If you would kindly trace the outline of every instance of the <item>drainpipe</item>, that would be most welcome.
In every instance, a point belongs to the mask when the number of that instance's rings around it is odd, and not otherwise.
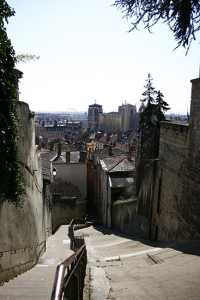
[[[107,184],[106,188],[107,192],[106,201],[106,228],[108,228],[108,219],[107,221],[108,213],[108,183],[109,179],[108,174],[107,172]]]

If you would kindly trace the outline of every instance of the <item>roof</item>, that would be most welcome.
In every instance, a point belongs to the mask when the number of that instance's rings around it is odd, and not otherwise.
[[[111,173],[110,176],[111,187],[114,188],[122,188],[130,186],[134,181],[133,177],[128,176],[124,173]]]
[[[89,136],[90,141],[91,139],[95,139],[95,133],[91,133]]]
[[[38,151],[38,156],[49,161],[50,161],[56,158],[57,154],[57,153],[56,151],[52,151],[45,149],[40,149],[42,150]]]
[[[41,157],[42,167],[42,174],[44,179],[47,180],[52,181],[52,172],[51,168],[52,170],[51,162],[49,160],[42,158]]]
[[[80,151],[70,151],[70,163],[78,163],[80,158]],[[58,156],[52,161],[55,163],[66,163],[66,152],[62,152],[61,155],[62,156]]]
[[[110,173],[113,172],[126,172],[133,171],[133,163],[127,159],[127,157],[125,154],[121,154],[121,155],[105,157],[100,159],[100,162],[102,167],[105,171]]]
[[[108,157],[109,155],[109,147],[106,148],[102,149],[104,150],[100,149],[95,150],[97,151],[92,152],[92,156],[101,158],[104,157]],[[122,149],[117,148],[113,147],[115,148],[112,148],[112,151],[113,155],[125,154],[127,152]]]
[[[118,148],[112,147],[112,155],[126,154],[125,153],[127,152],[123,150]],[[109,156],[109,147],[108,147],[104,149],[103,149],[100,154],[99,156],[100,158],[103,157]]]
[[[121,113],[119,112],[107,112],[109,113],[105,113],[104,116],[109,115],[117,115],[121,116]]]
[[[102,105],[99,105],[95,103],[96,104],[89,105],[90,109],[92,107],[102,107]]]
[[[100,137],[97,141],[101,143],[107,143],[107,136],[104,136]]]

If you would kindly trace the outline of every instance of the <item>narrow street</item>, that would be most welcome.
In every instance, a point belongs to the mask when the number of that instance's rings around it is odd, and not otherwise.
[[[119,300],[124,299],[144,300],[149,299],[163,300],[164,299],[181,299],[200,299],[200,246],[180,246],[173,244],[167,244],[159,242],[152,242],[135,240],[131,237],[121,235],[115,231],[98,226],[95,229],[93,226],[76,231],[76,235],[85,234],[88,257],[88,266],[90,282],[89,295],[88,299],[93,300],[115,299]]]

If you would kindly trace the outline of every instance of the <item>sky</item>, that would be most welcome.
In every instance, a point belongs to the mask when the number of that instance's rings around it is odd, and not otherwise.
[[[15,9],[16,15],[10,18],[7,27],[7,33],[17,54],[26,53],[40,56],[39,61],[35,61],[17,64],[17,68],[23,72],[23,77],[20,81],[20,100],[29,104],[30,110],[37,112],[64,112],[73,108],[77,111],[87,111],[89,105],[96,103],[102,105],[104,112],[118,111],[118,107],[126,102],[137,106],[138,110],[143,98],[142,94],[145,90],[146,80],[149,73],[153,76],[153,86],[162,92],[165,100],[172,109],[168,113],[186,114],[190,110],[191,88],[190,80],[199,77],[200,45],[200,34],[195,35],[197,40],[193,42],[187,55],[183,47],[173,50],[177,45],[172,33],[166,24],[160,23],[152,28],[153,34],[149,33],[141,24],[140,29],[127,33],[131,28],[131,20],[127,20],[119,10],[112,6],[115,0],[36,0],[32,1],[22,0],[7,0],[8,4]]]

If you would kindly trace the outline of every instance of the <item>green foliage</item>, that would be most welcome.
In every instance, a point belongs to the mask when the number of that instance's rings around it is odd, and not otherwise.
[[[127,19],[132,18],[135,20],[131,23],[133,27],[130,31],[137,29],[138,26],[142,21],[146,29],[147,28],[150,32],[152,26],[153,26],[160,20],[168,25],[171,31],[173,32],[175,40],[177,41],[177,48],[181,45],[188,50],[190,46],[192,41],[196,39],[195,35],[200,29],[200,1],[196,0],[181,0],[177,1],[171,0],[158,0],[160,1],[152,0],[116,0],[113,5],[123,12]]]
[[[152,82],[153,80],[150,74],[148,74],[147,83],[144,87],[145,87],[145,91],[142,95],[146,97],[140,101],[146,104],[144,110],[140,113],[139,129],[141,136],[141,150],[142,160],[149,158],[153,158],[157,156],[158,154],[158,145],[159,139],[156,114],[157,112],[157,107],[155,103],[154,96],[156,93],[155,89],[153,86]]]
[[[112,204],[114,205],[118,204],[122,202],[122,200],[117,200]]]
[[[15,56],[15,52],[11,44],[11,42],[8,38],[5,26],[5,22],[8,22],[8,18],[14,15],[14,11],[4,0],[0,0],[0,68],[1,72],[0,81],[0,158],[0,200],[1,202],[8,201],[14,203],[17,207],[23,203],[23,198],[26,193],[25,182],[22,168],[18,156],[18,151],[17,142],[20,137],[17,114],[16,105],[15,101],[17,97],[17,89],[18,73],[15,69],[15,65],[16,61]]]
[[[28,53],[24,54],[19,54],[15,55],[16,63],[22,62],[24,63],[32,61],[32,60],[35,61],[40,59],[40,56],[37,56],[33,54],[29,54]]]
[[[155,101],[156,105],[156,109],[155,114],[157,118],[158,122],[158,125],[156,126],[159,126],[159,122],[165,120],[165,117],[164,112],[168,111],[170,108],[169,109],[169,105],[166,101],[165,102],[163,98],[164,98],[163,94],[159,91],[157,93],[156,91],[156,96],[157,94]]]
[[[168,103],[163,100],[164,96],[160,91],[156,91],[153,85],[153,80],[152,76],[148,73],[147,84],[143,87],[145,87],[145,91],[142,95],[146,97],[140,101],[146,104],[144,109],[140,115],[139,128],[141,135],[141,142],[142,154],[143,158],[154,158],[158,155],[159,141],[159,135],[160,121],[164,121],[165,117],[164,112],[170,109]]]
[[[136,195],[138,195],[140,186],[144,171],[145,166],[158,157],[159,151],[160,122],[165,120],[164,112],[170,109],[168,104],[163,100],[164,96],[160,91],[156,91],[152,83],[153,80],[150,74],[148,74],[147,83],[144,87],[145,87],[145,91],[142,95],[146,97],[140,101],[146,104],[144,109],[140,115],[139,128],[140,142],[138,156],[136,160],[136,176],[135,180],[136,186]]]
[[[73,185],[72,183],[67,181],[63,181],[59,178],[55,179],[54,180],[50,185],[50,191],[53,193],[59,193],[62,195],[60,196],[69,197],[81,197],[81,195],[80,191],[78,187]]]

